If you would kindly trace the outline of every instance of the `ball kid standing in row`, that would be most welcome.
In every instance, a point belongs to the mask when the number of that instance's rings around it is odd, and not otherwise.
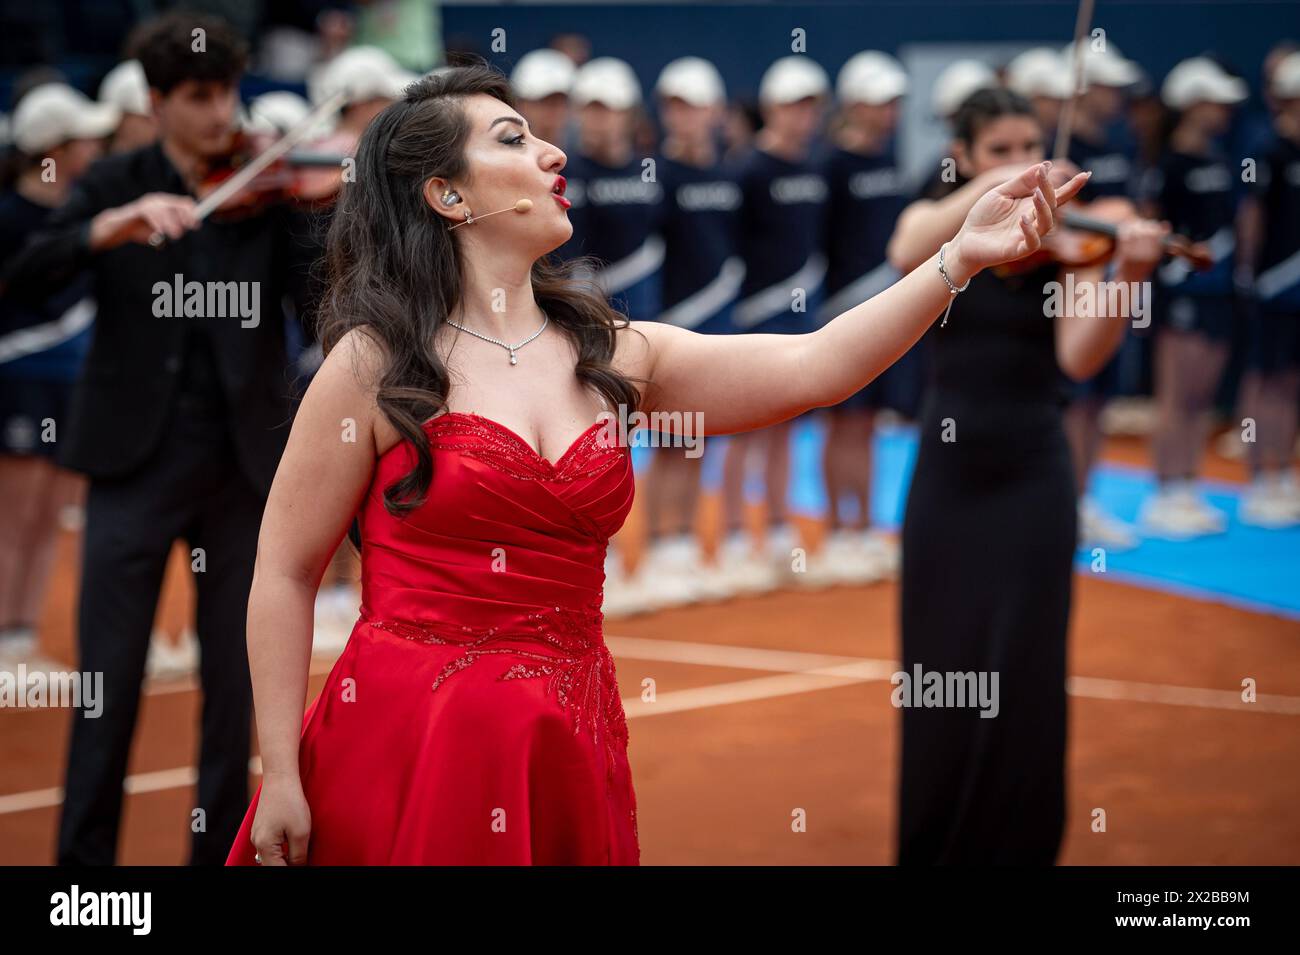
[[[742,200],[738,229],[740,251],[746,273],[733,314],[733,326],[737,333],[800,334],[812,329],[812,317],[822,303],[826,261],[822,246],[822,215],[828,191],[814,150],[830,84],[824,70],[808,56],[791,55],[774,62],[763,75],[758,93],[764,124],[738,174]],[[724,470],[724,502],[727,536],[722,549],[726,561],[741,564],[756,551],[744,531],[744,492],[748,459],[757,452],[765,487],[766,521],[764,546],[769,560],[752,563],[754,587],[770,585],[777,564],[789,569],[792,552],[801,542],[787,516],[792,421],[781,422],[756,433],[731,438]]]
[[[886,249],[908,192],[893,146],[901,99],[907,89],[907,76],[898,61],[884,53],[867,50],[849,59],[836,79],[839,115],[833,124],[823,169],[827,185],[823,246],[827,256],[826,298],[816,318],[824,322],[896,282],[899,274],[887,260]],[[814,585],[841,582],[864,582],[892,574],[897,564],[897,545],[871,529],[872,452],[876,412],[887,406],[912,417],[919,386],[919,350],[912,349],[871,385],[829,410],[822,465],[827,500],[826,523],[829,536],[821,550],[810,557],[803,581]],[[852,523],[847,523],[841,509],[846,502],[856,510]]]

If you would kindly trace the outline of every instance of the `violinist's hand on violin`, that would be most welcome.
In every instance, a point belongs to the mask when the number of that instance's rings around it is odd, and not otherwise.
[[[125,205],[103,211],[92,220],[90,240],[92,250],[104,251],[130,242],[149,244],[153,236],[160,236],[173,241],[200,224],[195,212],[196,204],[192,197],[163,193],[149,193]]]
[[[1055,223],[1055,210],[1074,197],[1087,181],[1091,173],[1079,173],[1058,187],[1052,185],[1050,175],[1051,163],[1045,162],[1030,167],[1016,177],[1008,180],[986,192],[971,209],[952,243],[957,269],[948,264],[950,276],[959,283],[982,269],[1020,258],[1037,250]]]
[[[1164,240],[1170,233],[1170,223],[1138,218],[1119,223],[1114,259],[1116,271],[1130,281],[1144,281],[1164,256]]]

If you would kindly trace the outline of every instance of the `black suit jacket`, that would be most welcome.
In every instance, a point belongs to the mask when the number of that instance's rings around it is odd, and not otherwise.
[[[187,193],[184,183],[158,144],[97,162],[74,187],[69,200],[5,267],[1,283],[7,295],[39,299],[89,269],[98,310],[90,351],[73,396],[70,417],[61,435],[59,459],[67,466],[96,478],[122,477],[145,465],[161,440],[169,405],[179,390],[194,336],[203,336],[216,372],[240,466],[262,493],[267,492],[285,444],[297,397],[286,351],[284,308],[287,304],[309,330],[313,289],[310,267],[320,253],[318,225],[306,214],[283,207],[240,222],[206,220],[200,228],[159,249],[132,243],[95,254],[89,247],[90,220],[99,212],[126,204],[149,192]],[[257,295],[257,325],[237,316],[159,317],[160,282],[173,287],[179,274],[183,283],[242,283],[247,296]]]

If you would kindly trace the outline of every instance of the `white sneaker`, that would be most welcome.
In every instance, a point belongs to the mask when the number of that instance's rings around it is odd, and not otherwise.
[[[671,607],[697,602],[701,597],[700,576],[702,563],[698,544],[690,534],[655,541],[650,547],[636,575],[645,583],[647,601],[651,607]]]
[[[861,543],[870,558],[875,560],[882,578],[897,578],[901,564],[901,547],[897,537],[878,530],[868,529]]]
[[[1141,522],[1144,532],[1150,536],[1173,540],[1187,540],[1206,535],[1223,532],[1226,528],[1226,515],[1198,498],[1195,493],[1185,486],[1169,486],[1159,490],[1148,499],[1143,509]]]
[[[704,603],[721,601],[731,597],[734,591],[731,583],[721,565],[716,562],[706,562],[701,554],[699,567],[697,573],[697,601]]]
[[[625,569],[620,552],[613,547],[608,547],[603,568],[606,587],[612,583],[621,581],[626,576]]]
[[[808,556],[808,550],[800,534],[793,525],[786,523],[768,527],[765,532],[764,550],[766,558],[771,562],[776,578],[775,586],[797,585],[803,574],[795,572],[795,551],[802,549],[806,563]]]
[[[795,549],[801,546],[800,536],[794,527],[786,522],[779,525],[769,526],[766,531],[764,541],[764,549],[768,557],[778,564],[788,569],[793,559]]]
[[[727,536],[719,550],[717,557],[720,578],[724,581],[729,593],[736,594],[751,594],[769,591],[776,587],[779,579],[772,561],[764,558],[758,554],[749,536],[740,531]]]
[[[23,661],[34,656],[37,644],[37,635],[35,629],[30,627],[12,627],[0,631],[0,660],[11,661]]]
[[[612,548],[607,551],[605,563],[605,580],[603,590],[602,610],[605,616],[610,617],[628,616],[647,611],[650,607],[644,574],[633,576],[626,571],[619,553]]]
[[[841,571],[841,563],[845,558],[846,542],[840,537],[844,532],[838,531],[825,538],[819,549],[806,555],[806,567],[800,572],[794,572],[793,578],[796,585],[803,588],[819,589],[836,585],[842,582]]]
[[[1279,497],[1289,502],[1298,509],[1300,509],[1300,484],[1297,480],[1295,472],[1289,469],[1274,476],[1273,483]]]
[[[1223,511],[1209,504],[1207,500],[1199,494],[1192,482],[1184,482],[1175,492],[1182,504],[1206,533],[1221,533],[1227,530],[1229,516]]]
[[[891,549],[890,540],[877,532],[840,530],[831,533],[821,549],[809,557],[808,571],[799,577],[805,586],[826,586],[842,583],[864,584],[883,579],[893,573],[897,564],[897,550]]]
[[[1085,496],[1079,503],[1078,514],[1078,543],[1080,547],[1090,548],[1095,546],[1114,551],[1120,551],[1132,549],[1138,545],[1139,539],[1132,526],[1107,513],[1092,497]]]
[[[1291,495],[1281,483],[1266,478],[1252,483],[1242,495],[1238,515],[1242,524],[1269,529],[1279,529],[1300,525],[1300,495]]]
[[[186,626],[181,632],[179,640],[174,644],[163,634],[157,631],[152,633],[146,661],[146,674],[150,677],[170,677],[192,673],[198,668],[199,648],[195,632]]]
[[[696,603],[723,600],[732,595],[732,589],[718,563],[707,562],[699,541],[692,533],[667,539],[652,550],[652,566],[667,568],[667,574],[679,580],[682,592],[689,593],[689,598],[680,602]]]

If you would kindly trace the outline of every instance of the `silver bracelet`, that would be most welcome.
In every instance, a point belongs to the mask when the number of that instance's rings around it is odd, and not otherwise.
[[[944,260],[947,244],[946,242],[940,247],[938,259],[938,270],[945,283],[949,287],[950,298],[941,323],[941,328],[946,325],[951,308],[957,294],[964,291],[969,287],[970,279],[963,285],[959,287],[953,282],[946,269]]]

